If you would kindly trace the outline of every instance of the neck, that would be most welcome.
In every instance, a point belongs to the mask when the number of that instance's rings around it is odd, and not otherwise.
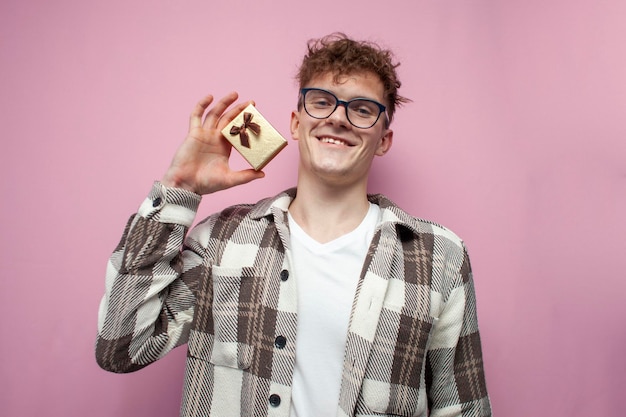
[[[361,223],[369,208],[365,186],[347,188],[343,187],[334,187],[316,182],[308,182],[299,178],[296,198],[292,202],[289,208],[291,215],[301,228],[311,237],[321,243],[329,242],[353,230]]]

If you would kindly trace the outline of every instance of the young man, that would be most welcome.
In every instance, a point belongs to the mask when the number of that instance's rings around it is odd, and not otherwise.
[[[160,358],[180,344],[189,344],[181,416],[369,416],[373,415],[432,416],[489,416],[491,411],[485,384],[470,262],[462,240],[445,228],[410,216],[381,195],[366,195],[367,180],[373,157],[384,155],[392,146],[393,132],[389,128],[396,106],[407,100],[396,91],[400,85],[389,51],[336,34],[310,43],[299,73],[301,89],[297,109],[291,116],[291,135],[298,142],[300,158],[297,187],[253,205],[237,205],[211,216],[188,233],[202,196],[263,177],[253,170],[231,171],[228,164],[231,147],[219,131],[248,104],[233,105],[238,95],[231,93],[210,107],[213,99],[207,96],[192,112],[189,133],[161,182],[157,182],[135,216],[131,217],[123,237],[108,266],[105,296],[100,308],[96,356],[101,367],[112,372],[133,372]]]

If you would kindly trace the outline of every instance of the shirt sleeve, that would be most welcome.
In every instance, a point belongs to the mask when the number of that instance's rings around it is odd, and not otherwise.
[[[435,333],[432,337],[432,345],[427,355],[427,383],[430,412],[432,417],[480,417],[492,415],[490,401],[488,396],[483,365],[482,351],[477,319],[475,292],[471,268],[467,251],[463,245],[462,262],[452,282],[454,283],[436,324]]]
[[[104,370],[120,373],[135,371],[161,358],[175,347],[186,343],[193,314],[197,277],[202,274],[203,256],[199,251],[184,247],[185,236],[195,217],[202,196],[181,189],[167,188],[157,181],[135,215],[129,219],[120,242],[110,258],[106,268],[105,291],[98,313],[98,334],[96,344],[96,360]]]

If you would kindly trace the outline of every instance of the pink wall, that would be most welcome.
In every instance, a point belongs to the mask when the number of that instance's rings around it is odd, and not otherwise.
[[[375,166],[371,188],[386,193],[412,213],[444,223],[467,240],[475,271],[488,384],[497,416],[623,416],[626,383],[626,244],[626,3],[621,0],[365,1],[356,3],[322,0],[310,4],[278,0],[265,7],[261,1],[86,1],[82,0],[36,1],[4,0],[0,5],[0,120],[2,128],[0,203],[1,234],[0,342],[0,416],[174,416],[179,406],[184,348],[137,374],[121,376],[98,370],[93,357],[97,306],[102,293],[105,261],[117,242],[128,215],[135,210],[154,179],[159,179],[186,130],[187,116],[193,104],[208,91],[219,95],[236,88],[244,99],[255,99],[261,111],[286,135],[297,92],[292,78],[307,39],[338,30],[391,45],[402,62],[403,93],[415,100],[396,115],[394,149]],[[203,215],[233,202],[254,200],[294,184],[296,148],[292,143],[266,170],[267,179],[205,199]]]

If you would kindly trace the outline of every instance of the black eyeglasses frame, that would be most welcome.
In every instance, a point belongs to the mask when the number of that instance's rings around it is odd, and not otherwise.
[[[312,88],[304,88],[300,89],[301,103],[308,115],[318,120],[329,118],[336,110],[340,105],[344,107],[346,118],[350,124],[359,129],[368,129],[374,126],[378,122],[380,115],[384,113],[387,120],[389,119],[386,113],[386,106],[372,99],[368,98],[357,97],[347,101],[339,99],[334,93],[324,89],[310,87]],[[364,127],[355,125],[350,118],[348,111],[348,105],[355,101],[366,101],[374,104],[379,108],[379,112],[375,120],[370,126]],[[305,100],[306,94],[310,91],[320,91],[328,94],[334,97],[336,103],[334,109],[325,117],[320,117],[312,115],[308,110],[305,104]]]

